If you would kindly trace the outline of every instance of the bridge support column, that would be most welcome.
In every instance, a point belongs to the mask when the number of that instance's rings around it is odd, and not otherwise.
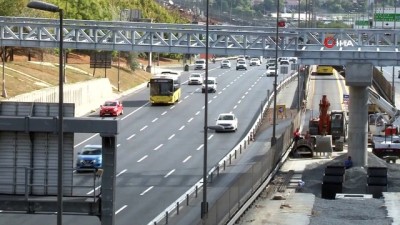
[[[348,63],[346,66],[346,85],[350,87],[349,119],[348,134],[349,134],[348,141],[348,155],[352,157],[354,166],[360,167],[361,166],[367,166],[368,160],[367,161],[368,133],[368,91],[367,87],[372,84],[372,78],[373,66],[369,63]]]
[[[113,135],[107,135],[101,134],[102,138],[102,147],[103,163],[102,161],[103,173],[101,183],[101,225],[115,225],[115,198],[116,176],[116,149],[117,151],[116,142],[116,137]]]

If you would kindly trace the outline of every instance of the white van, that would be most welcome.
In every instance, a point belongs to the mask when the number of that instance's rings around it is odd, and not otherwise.
[[[197,59],[195,62],[194,70],[205,70],[206,68],[206,60],[204,59]]]
[[[202,88],[202,93],[205,93],[206,88],[205,85],[207,81],[208,92],[213,92],[214,94],[217,90],[217,82],[216,77],[208,77],[208,79],[203,81]]]

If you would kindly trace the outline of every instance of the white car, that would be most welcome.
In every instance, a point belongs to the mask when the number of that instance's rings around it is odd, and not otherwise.
[[[274,65],[272,65],[268,67],[266,74],[266,76],[275,76],[275,72],[276,66]],[[279,75],[279,68],[277,71]]]
[[[202,93],[205,93],[206,91],[206,82],[207,84],[208,94],[209,92],[216,93],[217,91],[217,81],[216,77],[208,77],[206,81],[205,79],[202,86]]]
[[[189,76],[188,85],[196,84],[199,85],[203,84],[203,79],[204,81],[203,75],[202,75],[199,73],[193,73]]]
[[[220,66],[220,68],[231,68],[231,62],[228,60],[222,60]]]
[[[205,70],[206,68],[206,60],[204,59],[198,59],[195,61],[194,70]]]
[[[232,113],[220,113],[216,122],[217,127],[219,127],[220,128],[215,130],[218,132],[219,131],[236,131],[238,127],[238,120],[234,114]]]
[[[250,61],[250,66],[260,66],[261,64],[261,62],[259,58],[251,58]]]
[[[236,70],[242,69],[247,70],[247,65],[245,61],[241,60],[239,61],[237,61],[236,68]]]

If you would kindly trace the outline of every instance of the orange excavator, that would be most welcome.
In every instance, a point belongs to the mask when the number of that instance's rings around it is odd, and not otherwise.
[[[320,100],[319,107],[319,117],[315,118],[312,118],[309,123],[309,131],[311,135],[316,135],[329,134],[330,132],[330,117],[328,113],[329,107],[330,107],[330,103],[326,95],[322,95],[322,100]]]
[[[329,111],[330,103],[326,95],[323,95],[319,105],[319,113],[320,111],[319,117],[311,119],[309,122],[309,131],[311,135],[332,135],[332,139],[335,140],[339,139],[340,137],[344,137],[344,141],[346,141],[347,135],[347,122],[345,112],[336,110]]]

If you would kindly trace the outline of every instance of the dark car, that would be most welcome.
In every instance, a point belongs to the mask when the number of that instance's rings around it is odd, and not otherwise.
[[[94,169],[98,169],[102,167],[102,146],[100,145],[87,145],[79,152],[78,153],[76,163],[76,168],[77,172],[82,172],[80,171],[88,170],[89,171]]]
[[[117,100],[112,100],[114,101],[107,101],[102,105],[100,107],[100,117],[107,116],[105,115],[115,116],[122,115],[123,113],[123,103]]]

